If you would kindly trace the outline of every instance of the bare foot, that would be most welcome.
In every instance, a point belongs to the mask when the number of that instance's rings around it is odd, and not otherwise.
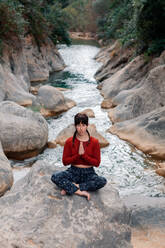
[[[64,195],[62,196],[66,195],[66,191],[62,189],[61,191],[61,195]]]
[[[82,191],[78,190],[74,193],[80,196],[85,196],[89,202],[90,198],[90,194],[86,191]]]
[[[79,188],[79,184],[77,184],[73,182],[74,185]]]

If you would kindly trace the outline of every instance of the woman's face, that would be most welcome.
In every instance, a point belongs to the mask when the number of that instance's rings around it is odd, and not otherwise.
[[[78,135],[82,136],[86,134],[86,131],[88,126],[86,124],[80,123],[76,125],[76,129],[78,133]]]

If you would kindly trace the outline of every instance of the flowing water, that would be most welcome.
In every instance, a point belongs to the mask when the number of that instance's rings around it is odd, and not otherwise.
[[[69,90],[63,92],[65,96],[74,100],[78,105],[57,117],[48,119],[49,133],[49,140],[54,140],[60,131],[72,123],[75,114],[87,108],[91,108],[95,114],[95,118],[90,118],[90,124],[94,123],[96,126],[98,131],[109,141],[110,145],[107,147],[101,149],[102,158],[100,167],[96,168],[96,172],[101,175],[104,175],[118,189],[121,196],[140,193],[141,194],[151,196],[163,196],[163,179],[155,174],[154,169],[154,162],[148,158],[141,152],[137,150],[124,141],[119,139],[118,137],[105,131],[112,125],[107,115],[107,111],[100,108],[103,98],[97,88],[97,84],[94,78],[94,74],[101,65],[101,64],[94,60],[94,56],[98,53],[99,49],[98,47],[90,45],[73,45],[69,47],[61,44],[59,51],[63,58],[67,66],[64,71],[51,75],[48,84],[57,87],[63,87]],[[47,149],[35,159],[43,159],[50,163],[60,167],[63,166],[61,160],[63,147],[58,146],[54,149]],[[28,168],[21,170],[15,170],[14,175],[16,181],[27,173]]]

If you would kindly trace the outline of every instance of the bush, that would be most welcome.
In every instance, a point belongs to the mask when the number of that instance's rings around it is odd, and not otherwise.
[[[51,38],[55,44],[58,42],[63,42],[68,44],[70,43],[69,34],[68,36],[66,25],[64,21],[65,18],[63,9],[61,8],[67,5],[67,0],[62,1],[63,5],[56,3],[59,1],[49,0],[0,0],[0,39],[3,41],[11,40],[16,37],[19,39],[21,35],[25,35],[29,33],[33,35],[39,47],[44,41],[47,37]]]
[[[137,53],[147,52],[149,54],[160,54],[165,48],[165,30],[163,24],[165,21],[165,0],[115,0],[96,0],[93,5],[94,10],[99,14],[97,23],[98,27],[99,36],[105,41],[111,41],[111,39],[120,39],[123,45],[127,45],[136,44]]]

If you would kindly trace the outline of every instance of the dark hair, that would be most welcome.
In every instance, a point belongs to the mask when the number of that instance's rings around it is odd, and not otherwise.
[[[86,124],[88,127],[88,116],[86,114],[78,113],[77,113],[74,118],[74,122],[75,126],[81,123],[84,124]]]
[[[86,114],[78,113],[77,113],[74,118],[74,122],[75,126],[81,123],[87,125],[88,127],[88,116]],[[74,133],[73,138],[73,144],[74,146],[75,137],[76,139],[77,129]],[[88,141],[90,144],[90,134],[88,130],[86,130],[88,134],[89,138],[89,141]]]

